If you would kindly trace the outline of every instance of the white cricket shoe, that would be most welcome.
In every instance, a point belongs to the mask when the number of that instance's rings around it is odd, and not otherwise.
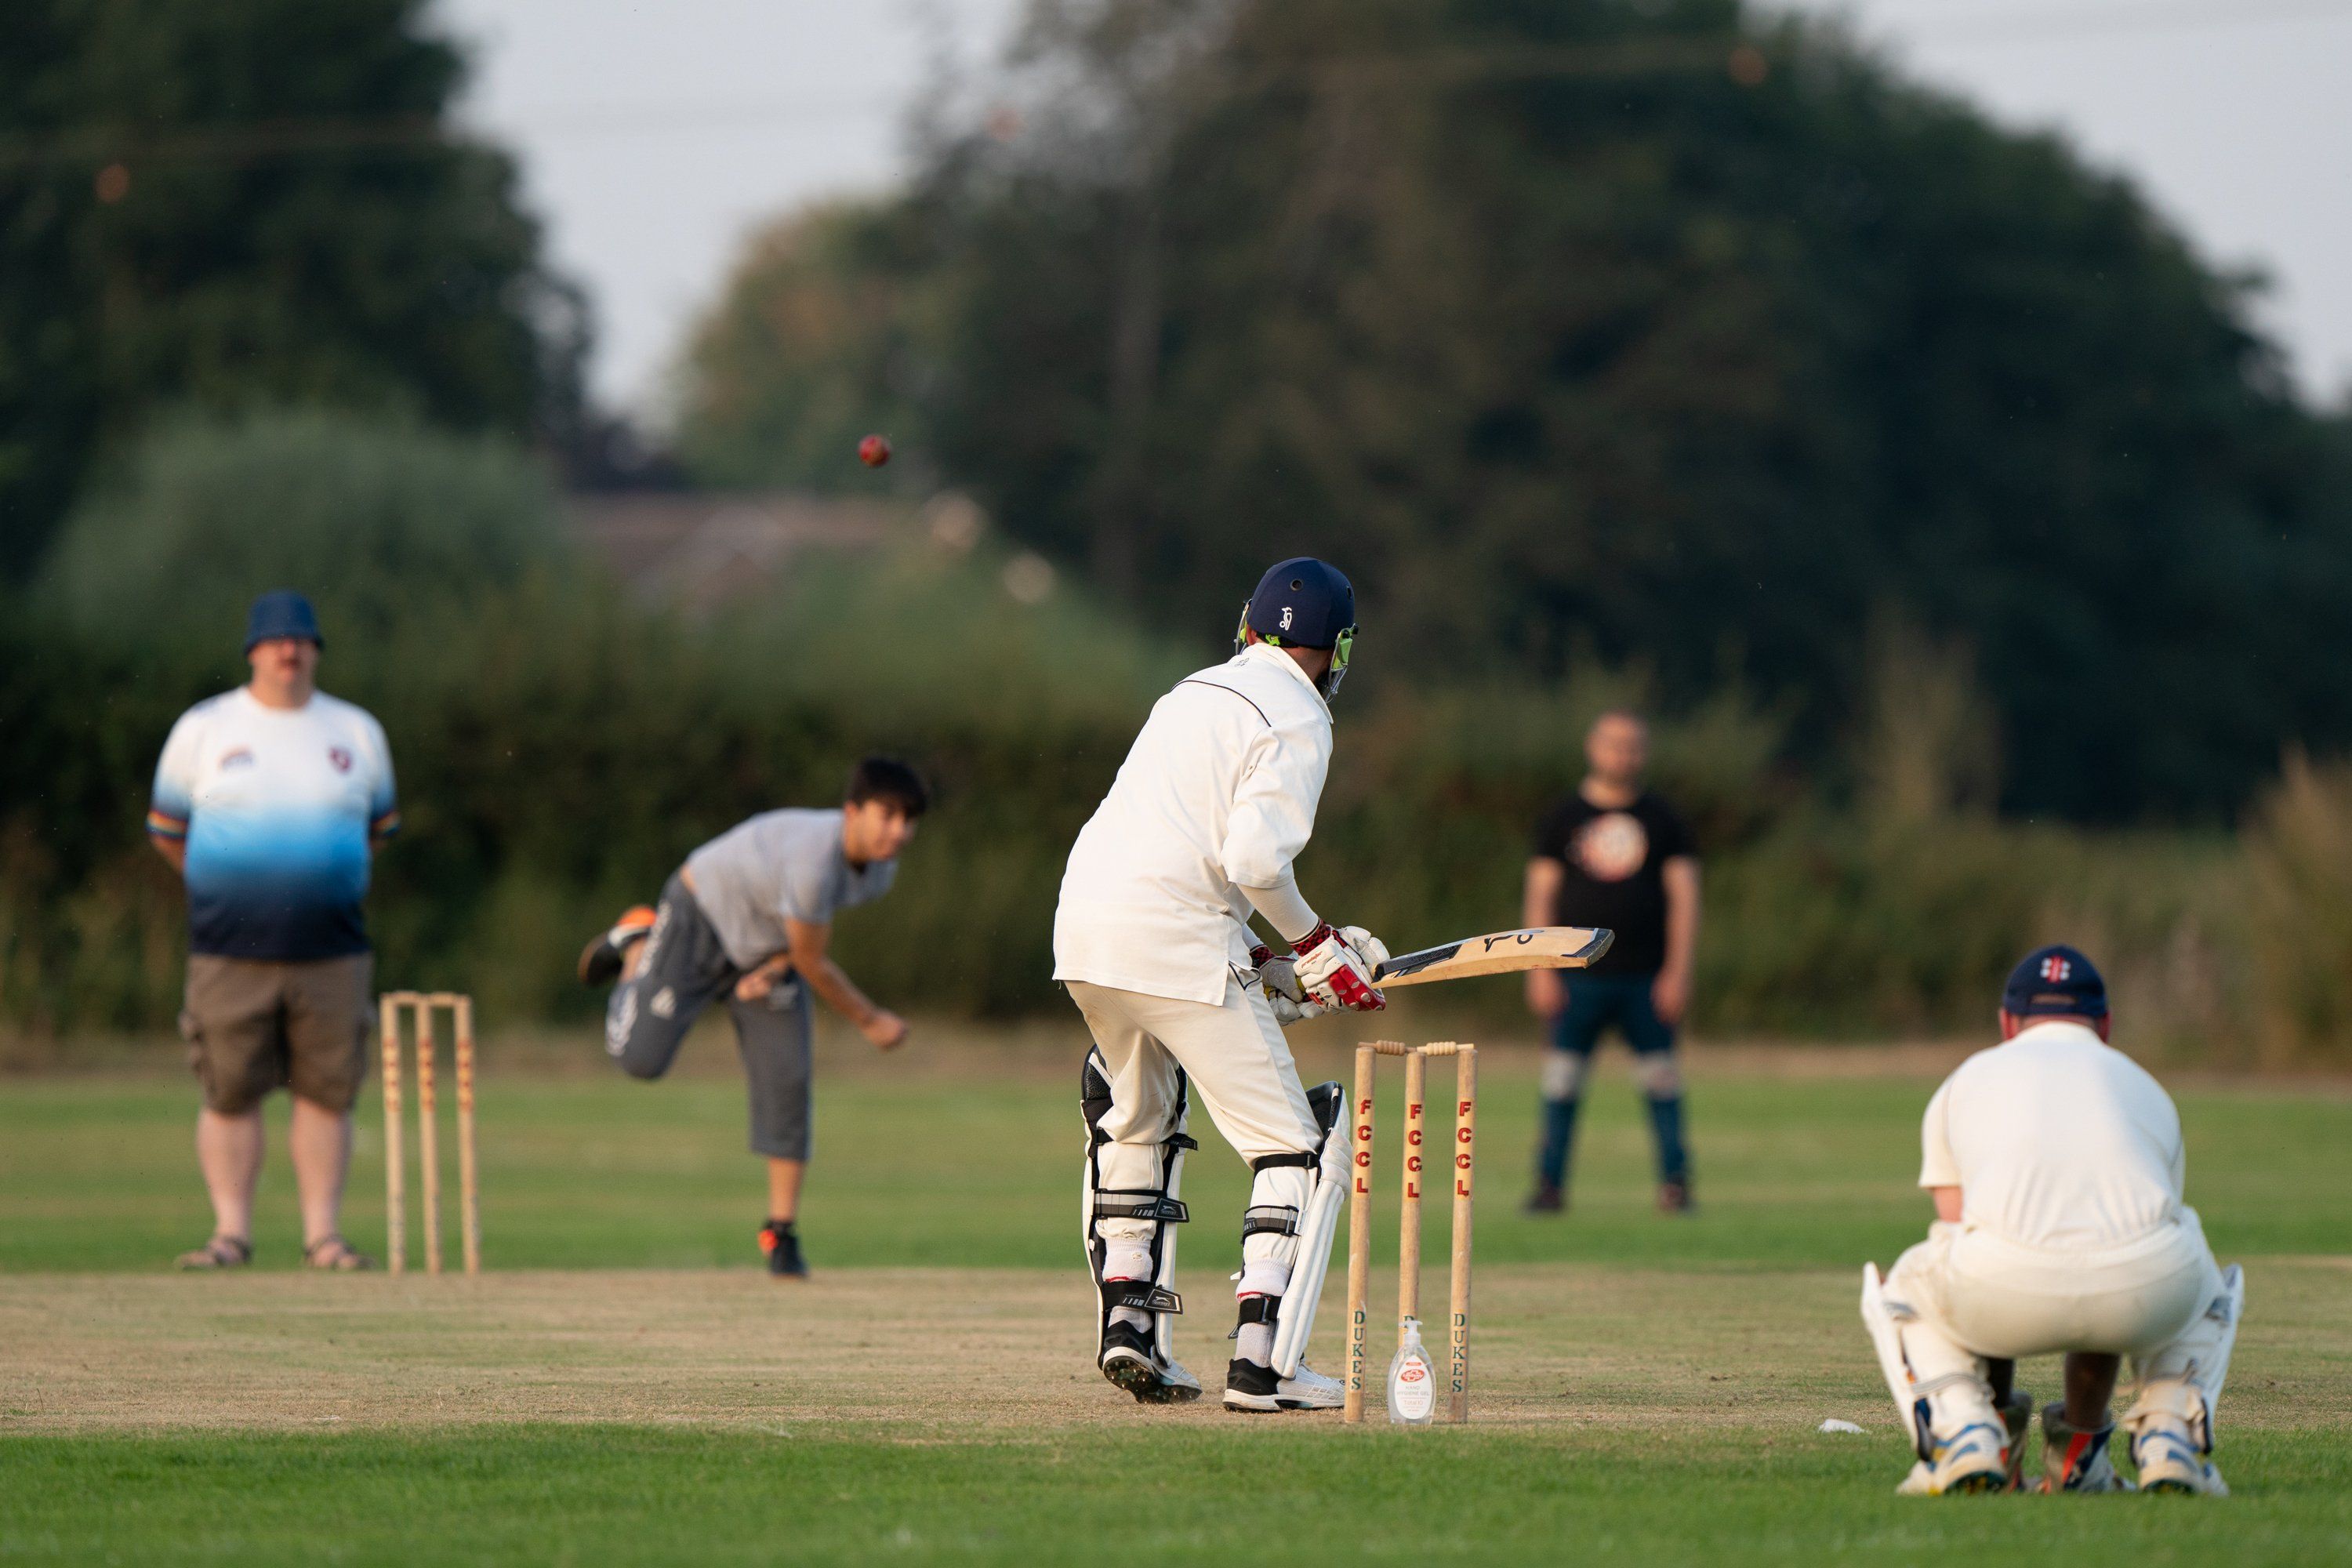
[[[2132,1455],[2137,1473],[2138,1488],[2143,1492],[2226,1497],[2230,1491],[2218,1470],[2204,1455],[2185,1425],[2165,1422],[2149,1426],[2132,1438]]]
[[[1334,1409],[1343,1406],[1345,1393],[1341,1381],[1316,1373],[1302,1361],[1294,1377],[1279,1379],[1271,1368],[1236,1358],[1230,1364],[1224,1404],[1228,1409],[1254,1413],[1302,1409]]]
[[[1957,1493],[1989,1493],[2007,1490],[2011,1485],[2005,1431],[2000,1426],[1974,1422],[1949,1438],[1937,1441],[1933,1461],[1918,1461],[1897,1489],[1897,1495],[1944,1495]]]

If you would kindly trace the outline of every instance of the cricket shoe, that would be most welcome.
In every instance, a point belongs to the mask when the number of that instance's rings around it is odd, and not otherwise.
[[[759,1231],[759,1245],[766,1259],[767,1271],[773,1277],[805,1279],[809,1272],[794,1226],[791,1222],[779,1223],[772,1220]]]
[[[1522,1205],[1522,1212],[1530,1215],[1564,1213],[1568,1205],[1562,1186],[1551,1184],[1539,1184],[1530,1194]]]
[[[1931,1495],[1995,1493],[2009,1489],[2010,1482],[2008,1456],[2003,1428],[1984,1423],[1972,1423],[1948,1439],[1937,1441],[1932,1459],[1919,1461],[1897,1489],[1898,1495]]]
[[[1105,1332],[1097,1366],[1108,1381],[1145,1404],[1179,1404],[1197,1400],[1203,1391],[1198,1380],[1172,1358],[1163,1360],[1158,1355],[1151,1333],[1128,1323],[1113,1323]]]
[[[2076,1427],[2065,1419],[2063,1403],[2052,1403],[2042,1408],[2044,1489],[2047,1492],[2104,1493],[2132,1490],[2131,1485],[2116,1471],[2109,1450],[2109,1440],[2115,1429],[2112,1422],[2095,1430]]]
[[[1250,1413],[1267,1413],[1284,1410],[1340,1408],[1344,1403],[1344,1387],[1340,1381],[1315,1373],[1302,1362],[1293,1378],[1281,1378],[1270,1368],[1241,1358],[1231,1361],[1223,1402],[1227,1409]]]
[[[2131,1449],[2140,1492],[2227,1497],[2230,1491],[2217,1469],[2206,1458],[2186,1426],[2169,1423],[2151,1426],[2133,1436]]]
[[[657,917],[655,908],[640,905],[626,910],[611,928],[594,937],[583,949],[576,964],[580,982],[589,985],[606,985],[620,976],[628,947],[648,935]]]

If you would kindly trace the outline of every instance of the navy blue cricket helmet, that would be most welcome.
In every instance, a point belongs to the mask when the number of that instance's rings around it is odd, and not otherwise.
[[[1332,666],[1318,684],[1327,700],[1337,692],[1349,665],[1355,631],[1355,600],[1351,583],[1334,566],[1313,557],[1296,557],[1276,563],[1264,574],[1244,608],[1235,637],[1237,650],[1253,629],[1265,641],[1277,647],[1296,647],[1332,650]]]

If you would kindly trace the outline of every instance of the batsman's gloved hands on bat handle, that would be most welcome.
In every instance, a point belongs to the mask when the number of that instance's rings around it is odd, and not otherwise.
[[[1319,924],[1294,946],[1297,980],[1311,1001],[1326,1008],[1371,1012],[1385,1008],[1385,999],[1370,982],[1373,966],[1388,956],[1386,948],[1361,928],[1334,929],[1328,921]],[[1377,959],[1367,955],[1367,948],[1378,953]]]
[[[1261,944],[1253,948],[1250,960],[1279,1026],[1285,1028],[1323,1015],[1325,1009],[1309,1000],[1297,975],[1297,958],[1290,956],[1276,957],[1269,947]]]

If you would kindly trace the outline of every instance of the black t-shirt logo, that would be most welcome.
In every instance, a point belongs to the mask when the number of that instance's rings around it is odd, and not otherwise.
[[[1627,812],[1612,811],[1595,816],[1576,833],[1572,846],[1578,865],[1595,882],[1618,882],[1638,874],[1648,858],[1649,836],[1639,819]]]

